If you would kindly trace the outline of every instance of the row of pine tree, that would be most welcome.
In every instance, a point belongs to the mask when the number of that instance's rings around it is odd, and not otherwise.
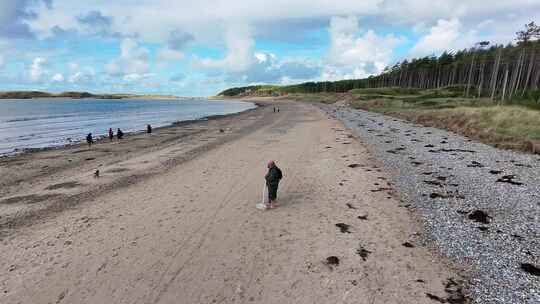
[[[296,85],[276,87],[272,86],[253,86],[234,88],[223,91],[219,95],[232,96],[247,94],[267,94],[339,92],[346,92],[352,89],[363,88],[397,87],[423,89],[433,89],[447,87],[462,87],[463,97],[486,97],[503,102],[507,100],[518,98],[539,100],[540,74],[540,27],[531,21],[523,30],[516,33],[516,43],[505,45],[491,45],[489,41],[478,42],[472,48],[453,53],[445,52],[439,56],[431,56],[410,60],[405,60],[385,69],[382,74],[362,79],[319,82],[308,82]]]

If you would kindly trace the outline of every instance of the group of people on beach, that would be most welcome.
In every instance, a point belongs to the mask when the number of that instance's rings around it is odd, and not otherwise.
[[[92,133],[88,133],[86,137],[86,140],[89,147],[94,143],[94,141]],[[124,132],[119,128],[117,128],[116,136],[118,140],[121,140],[123,138],[124,134]],[[114,133],[112,128],[109,128],[108,133],[108,137],[111,142],[114,140]],[[147,132],[148,134],[152,133],[152,127],[149,123],[147,126]]]
[[[272,160],[267,163],[268,172],[265,176],[266,185],[268,192],[268,202],[265,207],[268,209],[272,209],[277,207],[277,192],[279,183],[283,177],[282,170],[274,163],[276,162]],[[94,143],[92,133],[88,133],[86,140],[89,147]],[[122,139],[124,135],[123,131],[118,127],[116,134],[118,140]],[[114,140],[114,133],[112,128],[109,128],[108,132],[108,136],[111,142]],[[152,133],[152,126],[148,123],[146,132],[149,134]],[[274,108],[274,112],[279,112],[279,108]],[[99,171],[96,172],[97,176],[99,176]]]

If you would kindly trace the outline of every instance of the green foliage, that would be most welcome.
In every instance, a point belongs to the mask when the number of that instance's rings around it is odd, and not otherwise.
[[[453,98],[461,96],[489,96],[507,100],[511,98],[524,99],[538,101],[537,93],[529,92],[522,94],[522,90],[536,89],[538,79],[532,76],[536,75],[538,67],[534,54],[540,50],[540,26],[532,22],[525,26],[525,29],[517,33],[518,45],[491,45],[489,41],[480,41],[470,48],[454,52],[445,52],[438,56],[428,56],[400,62],[388,67],[379,75],[361,79],[315,82],[307,82],[299,84],[284,86],[251,86],[228,89],[218,94],[224,96],[257,95],[309,94],[320,93],[344,93],[349,92],[354,95],[373,95],[396,96],[423,95],[415,98]],[[452,84],[443,91],[438,90],[433,92],[419,94],[420,88],[436,88]],[[503,86],[504,72],[509,76]],[[531,66],[530,71],[524,66]],[[505,88],[505,95],[501,94]]]
[[[356,95],[361,94],[372,94],[389,95],[393,96],[398,95],[412,95],[419,94],[420,90],[421,89],[412,88],[390,87],[384,87],[382,88],[376,88],[354,89],[349,92]]]

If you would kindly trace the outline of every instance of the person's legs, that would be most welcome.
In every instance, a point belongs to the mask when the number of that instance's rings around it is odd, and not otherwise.
[[[269,206],[270,208],[274,208],[277,207],[277,201],[276,203],[277,195],[277,191],[278,187],[277,185],[273,185],[268,187],[269,199]]]

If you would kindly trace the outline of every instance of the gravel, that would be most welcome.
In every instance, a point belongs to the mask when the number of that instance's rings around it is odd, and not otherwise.
[[[469,282],[467,293],[474,303],[540,303],[540,278],[534,267],[540,267],[540,157],[503,150],[482,144],[448,131],[423,126],[384,115],[342,107],[319,105],[328,114],[339,119],[369,146],[374,155],[392,173],[395,186],[410,209],[418,214],[424,225],[424,240],[466,271]]]

